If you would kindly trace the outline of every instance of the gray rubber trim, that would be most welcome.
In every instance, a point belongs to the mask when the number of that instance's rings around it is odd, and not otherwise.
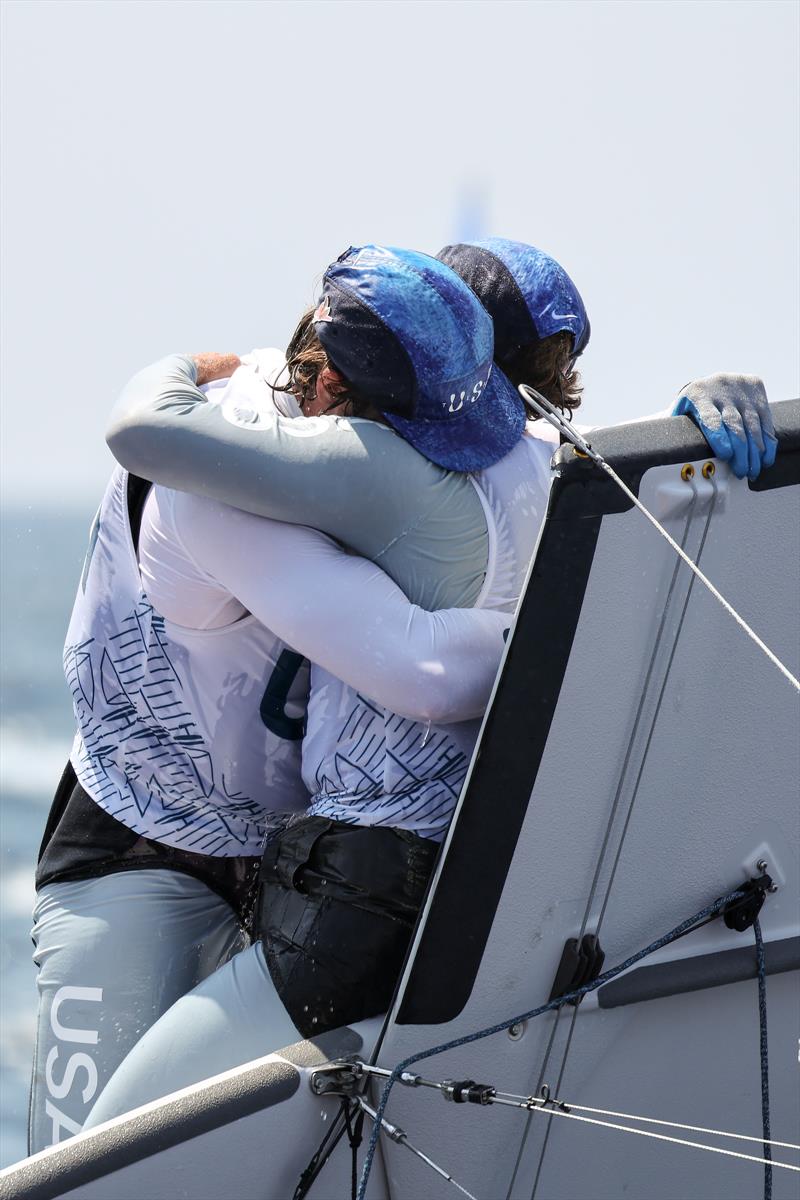
[[[98,1130],[94,1136],[81,1141],[69,1140],[55,1150],[23,1163],[0,1178],[0,1200],[53,1200],[72,1190],[181,1143],[287,1100],[298,1090],[300,1079],[298,1071],[287,1063],[270,1062],[255,1066],[223,1081],[209,1085],[199,1085],[188,1095],[169,1101],[108,1130]]]
[[[280,1049],[276,1053],[296,1066],[306,1068],[318,1067],[333,1060],[355,1055],[362,1049],[363,1043],[361,1036],[349,1027],[342,1027]]]
[[[637,968],[600,988],[598,992],[598,1001],[601,1008],[607,1009],[757,978],[755,946],[744,946],[735,949]],[[765,943],[765,957],[766,973],[772,975],[800,969],[800,936]]]
[[[695,461],[714,457],[705,439],[689,417],[660,418],[594,430],[588,436],[589,442],[610,464],[637,496],[644,472],[654,467]],[[559,506],[551,515],[563,518],[626,512],[633,504],[602,469],[589,459],[576,455],[572,445],[560,447],[552,462],[559,476]],[[800,483],[800,400],[794,399],[770,405],[779,445],[775,466],[761,472],[757,481],[749,483],[751,491],[763,492]]]

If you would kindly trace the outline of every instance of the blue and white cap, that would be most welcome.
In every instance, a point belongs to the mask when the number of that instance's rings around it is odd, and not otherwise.
[[[418,252],[374,245],[350,248],[324,273],[322,298],[314,316],[315,329],[332,365],[385,415],[388,422],[424,456],[445,468],[463,472],[482,470],[505,456],[522,436],[526,410],[515,389],[493,362],[494,344],[492,321],[481,303],[458,275],[439,260]]]
[[[590,325],[582,299],[574,283],[561,265],[543,251],[527,244],[500,238],[491,238],[479,241],[448,245],[436,257],[458,273],[476,294],[493,319],[495,339],[495,360],[502,364],[510,359],[524,346],[532,346],[541,340],[558,332],[567,331],[572,334],[574,355],[579,355],[586,347],[590,334]]]

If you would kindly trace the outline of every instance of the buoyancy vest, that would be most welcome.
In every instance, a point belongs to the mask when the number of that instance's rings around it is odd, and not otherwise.
[[[94,522],[64,650],[64,668],[78,725],[70,759],[84,791],[106,812],[141,835],[184,850],[222,857],[260,854],[267,834],[286,813],[304,810],[308,798],[298,773],[308,677],[303,659],[249,615],[223,628],[196,631],[169,622],[154,609],[142,587],[130,521],[127,471],[115,469]]]

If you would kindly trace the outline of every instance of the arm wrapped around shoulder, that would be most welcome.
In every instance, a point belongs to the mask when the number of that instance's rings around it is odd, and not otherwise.
[[[153,481],[168,484],[169,464],[173,450],[169,437],[170,431],[176,429],[176,418],[187,417],[209,405],[197,382],[198,369],[195,361],[190,355],[170,355],[137,373],[124,388],[112,412],[106,432],[106,441],[114,456],[123,467],[135,474]]]

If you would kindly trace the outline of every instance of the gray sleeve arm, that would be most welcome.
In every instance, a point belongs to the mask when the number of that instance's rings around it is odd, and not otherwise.
[[[125,388],[112,415],[106,441],[120,464],[142,477],[165,486],[215,499],[258,515],[311,526],[341,540],[361,525],[370,542],[352,547],[372,558],[386,547],[387,537],[362,515],[395,486],[385,475],[385,460],[392,437],[384,432],[378,441],[373,430],[328,417],[297,420],[262,411],[251,423],[239,423],[196,387],[196,368],[190,357],[176,354],[138,373]]]
[[[480,588],[488,559],[487,519],[469,478],[437,468],[388,428],[376,422],[333,417],[287,419],[276,412],[259,413],[252,422],[239,422],[197,388],[195,366],[189,356],[173,355],[140,372],[127,384],[113,413],[106,439],[113,454],[125,468],[144,478],[176,490],[202,495],[257,515],[316,528],[378,563],[414,602],[428,609],[472,605]]]

